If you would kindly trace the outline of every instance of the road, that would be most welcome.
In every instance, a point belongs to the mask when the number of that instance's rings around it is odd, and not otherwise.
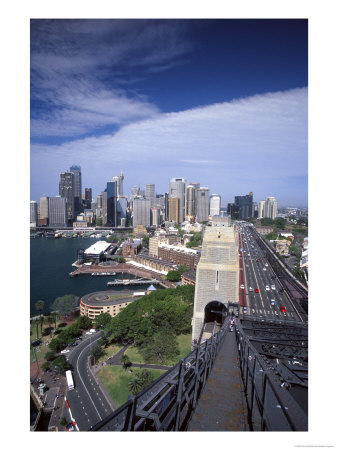
[[[72,391],[67,391],[67,398],[74,418],[81,432],[87,430],[113,411],[103,395],[88,366],[88,358],[92,348],[100,337],[100,332],[90,336],[84,335],[83,340],[80,344],[72,349],[67,358],[73,367],[72,371],[75,387]]]
[[[292,300],[285,291],[281,292],[282,287],[276,275],[265,257],[265,252],[263,252],[257,244],[250,225],[241,224],[240,229],[242,248],[240,252],[240,257],[243,261],[243,276],[241,279],[245,289],[240,289],[240,295],[243,296],[240,301],[241,307],[239,312],[249,315],[265,319],[275,319],[293,321],[303,321],[296,308]],[[286,314],[281,312],[281,306],[286,308]],[[243,306],[247,304],[247,312],[244,313]],[[271,305],[271,299],[275,300],[275,306]],[[259,293],[254,292],[258,287]],[[275,289],[271,288],[274,284]]]

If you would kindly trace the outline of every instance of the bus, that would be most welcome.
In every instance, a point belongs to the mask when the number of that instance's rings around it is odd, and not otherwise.
[[[74,384],[72,374],[70,370],[66,371],[66,376],[68,387],[69,390],[73,390],[74,388]]]

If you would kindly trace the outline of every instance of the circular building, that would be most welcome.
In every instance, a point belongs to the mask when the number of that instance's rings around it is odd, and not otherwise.
[[[103,313],[109,313],[113,317],[115,316],[124,308],[130,303],[136,300],[140,296],[134,296],[136,293],[125,291],[118,292],[114,291],[100,291],[84,295],[80,300],[80,314],[81,316],[85,315],[91,319],[95,319],[99,315]]]

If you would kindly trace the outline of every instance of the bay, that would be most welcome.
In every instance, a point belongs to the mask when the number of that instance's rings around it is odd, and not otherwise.
[[[86,249],[98,239],[90,238],[52,238],[38,237],[40,238],[30,239],[30,313],[31,317],[39,314],[34,305],[39,300],[43,300],[45,303],[44,313],[50,312],[50,307],[56,298],[68,294],[73,294],[79,297],[92,292],[103,290],[107,290],[107,281],[111,281],[122,277],[121,273],[114,276],[91,277],[90,275],[81,275],[73,278],[69,276],[69,273],[77,269],[71,265],[77,260],[77,251],[80,249]],[[109,290],[126,291],[132,289],[133,292],[145,290],[149,285],[144,285],[141,289],[136,286],[131,288],[127,286],[121,286],[114,288],[109,287]]]

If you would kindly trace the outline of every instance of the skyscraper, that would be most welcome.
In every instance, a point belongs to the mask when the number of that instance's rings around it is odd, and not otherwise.
[[[208,221],[209,217],[210,201],[210,192],[209,188],[205,187],[201,187],[197,189],[196,206],[196,220],[200,223],[206,221]]]
[[[221,203],[221,199],[220,195],[216,194],[212,194],[210,198],[210,216],[212,217],[216,215],[219,216],[220,214]]]
[[[41,197],[39,202],[40,208],[39,223],[44,225],[48,225],[49,221],[49,212],[48,201],[49,197]]]
[[[108,181],[107,184],[106,192],[107,196],[106,198],[107,206],[107,225],[110,226],[114,227],[118,226],[117,215],[117,182],[115,181]]]
[[[38,218],[38,213],[37,202],[35,201],[30,201],[30,227],[35,227],[37,226]]]
[[[70,173],[71,171],[74,175],[74,208],[75,214],[74,212],[74,217],[81,211],[82,201],[81,203],[82,189],[82,184],[81,167],[77,165],[72,165],[70,168]]]
[[[264,218],[268,218],[275,219],[277,215],[277,203],[275,198],[273,197],[267,197],[267,200],[266,198],[264,206],[263,211],[263,216]]]
[[[196,204],[197,190],[200,186],[200,184],[198,183],[191,183],[187,186],[186,191],[186,217],[190,219],[196,216]]]
[[[59,191],[59,195],[67,200],[67,212],[68,220],[71,221],[75,220],[76,216],[74,199],[75,185],[74,172],[66,172],[60,174]],[[81,193],[80,196],[81,198]]]
[[[67,207],[67,199],[63,197],[58,196],[54,197],[48,197],[49,222],[49,226],[54,227],[66,227],[68,222],[67,213],[68,208]]]
[[[188,181],[183,178],[172,178],[171,180],[170,178],[169,189],[169,198],[177,198],[180,200],[179,203],[179,222],[177,223],[181,223],[184,221],[185,217],[185,202],[186,188],[187,182]]]
[[[134,198],[133,217],[133,227],[138,226],[136,225],[141,225],[146,226],[144,227],[150,226],[150,201],[143,198]]]
[[[117,184],[117,188],[116,186],[117,192],[116,190],[117,196],[118,197],[123,196],[123,184],[124,176],[121,170],[121,174],[118,176],[113,177],[113,182],[114,180]]]
[[[155,226],[159,226],[160,224],[160,209],[156,207],[152,207],[151,210],[151,225]]]
[[[246,218],[252,217],[253,215],[253,210],[252,206],[253,200],[253,194],[251,191],[248,195],[242,196],[235,196],[235,213],[238,213],[238,217],[233,217],[240,220]]]
[[[168,217],[169,221],[173,221],[177,223],[179,223],[179,213],[180,199],[178,198],[169,198],[168,200],[169,206],[169,210]]]
[[[150,206],[153,207],[155,203],[155,184],[146,184],[145,198],[150,201]]]
[[[263,217],[264,211],[264,207],[265,201],[259,201],[258,208],[258,219],[264,218]]]

